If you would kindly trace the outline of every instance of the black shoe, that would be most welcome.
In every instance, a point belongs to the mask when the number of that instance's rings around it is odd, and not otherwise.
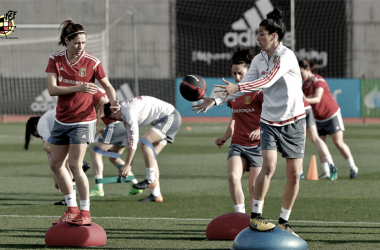
[[[158,196],[154,196],[153,194],[149,194],[151,195],[147,197],[139,200],[137,201],[146,202],[163,202],[163,196],[161,194]]]
[[[157,183],[157,180],[156,180],[152,183],[151,183],[146,179],[136,184],[133,184],[133,188],[141,190],[141,189],[152,188],[156,187]]]
[[[54,205],[60,205],[65,206],[68,204],[64,201],[66,200],[64,200],[54,203]]]
[[[356,178],[358,174],[358,169],[355,173],[355,170],[351,169],[350,172],[350,177],[351,179]]]
[[[84,161],[83,162],[82,168],[85,173],[90,167],[90,164]]]

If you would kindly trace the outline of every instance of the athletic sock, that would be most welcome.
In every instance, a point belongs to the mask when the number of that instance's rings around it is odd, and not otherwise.
[[[329,163],[328,162],[324,162],[320,164],[322,165],[321,166],[323,170],[323,172],[327,174],[328,176],[330,174],[330,170]]]
[[[355,164],[353,157],[349,157],[351,158],[346,159],[347,163],[351,169],[355,170],[356,171],[358,169]]]
[[[234,205],[235,209],[235,212],[244,213],[245,213],[245,204],[236,204],[238,205]]]
[[[335,164],[334,163],[331,155],[327,155],[324,157],[328,164],[334,165],[335,167]]]
[[[146,168],[146,179],[147,179],[149,183],[153,183],[155,180],[155,172],[154,168]]]
[[[80,200],[80,203],[81,211],[86,210],[86,211],[90,211],[90,200]]]
[[[259,214],[259,215],[262,214],[263,207],[264,201],[263,199],[262,201],[256,200],[254,198],[253,203],[252,213]]]
[[[72,194],[66,195],[64,195],[66,204],[67,204],[67,207],[77,207],[76,195],[73,192]]]
[[[103,175],[94,175],[94,178],[95,180],[103,179]],[[96,181],[95,182],[95,186],[101,188],[103,187],[103,183],[96,183]]]
[[[300,175],[304,174],[303,173],[303,167],[302,165]]]
[[[281,222],[280,221],[282,218],[285,222],[286,220],[285,224],[288,221],[290,216],[291,210],[288,210],[282,207],[281,209],[280,218],[279,223],[282,224],[284,223]]]
[[[161,194],[160,189],[160,184],[158,181],[156,186],[157,187],[155,187],[151,189],[151,193],[152,195],[157,197]]]
[[[134,179],[132,179],[131,182],[133,184],[137,184],[138,182],[136,178]]]

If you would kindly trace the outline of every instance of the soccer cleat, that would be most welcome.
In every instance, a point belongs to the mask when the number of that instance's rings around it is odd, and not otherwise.
[[[104,196],[104,192],[103,187],[101,187],[95,186],[91,191],[90,189],[89,196],[91,197],[95,197],[93,196],[100,197]]]
[[[163,202],[163,196],[161,194],[158,196],[154,196],[153,194],[149,194],[151,195],[147,197],[139,200],[137,201],[146,202]]]
[[[354,168],[353,170],[351,167],[350,174],[350,178],[352,179],[357,177],[358,173],[358,169],[356,167],[356,172]]]
[[[322,174],[317,178],[322,179],[329,179],[330,177],[329,173],[323,172],[323,174]]]
[[[250,228],[255,230],[264,232],[272,230],[275,226],[274,224],[267,222],[266,222],[265,218],[258,216],[260,217],[253,218],[250,219],[249,226]]]
[[[330,180],[336,180],[338,178],[337,169],[334,165],[330,164]]]
[[[67,204],[65,200],[60,201],[53,204],[55,205],[61,205],[66,206]]]
[[[129,192],[122,194],[125,196],[137,195],[143,192],[143,190],[141,190],[133,188],[133,187],[131,184],[130,187],[128,191]]]
[[[67,211],[65,211],[62,217],[52,222],[53,225],[55,225],[61,222],[68,221],[70,220],[79,214],[79,211],[76,212],[78,213],[70,213]]]
[[[289,232],[298,237],[299,237],[291,228],[291,226],[287,223],[283,223],[285,224],[277,224],[276,226],[285,230]]]
[[[137,189],[142,190],[149,188],[153,188],[156,187],[157,183],[157,180],[156,180],[152,183],[151,183],[146,179],[136,184],[133,184],[133,188]]]
[[[91,219],[88,215],[88,218],[82,211],[79,213],[73,218],[67,221],[68,224],[78,226],[90,226],[91,224]]]
[[[301,180],[305,178],[303,173],[302,175],[301,173],[300,178]]]

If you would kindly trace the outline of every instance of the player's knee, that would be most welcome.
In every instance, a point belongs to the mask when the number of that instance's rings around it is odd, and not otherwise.
[[[240,177],[236,174],[232,173],[231,172],[228,176],[228,179],[229,183],[234,184],[240,183],[241,181]]]
[[[114,166],[117,162],[117,159],[110,157],[109,158],[110,163],[114,164]]]

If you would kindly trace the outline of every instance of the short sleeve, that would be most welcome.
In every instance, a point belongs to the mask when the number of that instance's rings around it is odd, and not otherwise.
[[[100,61],[95,67],[94,71],[94,75],[97,80],[99,81],[107,76],[101,63]]]
[[[45,72],[48,73],[58,73],[56,66],[55,60],[53,56],[53,55],[49,57],[49,60],[48,65]]]

